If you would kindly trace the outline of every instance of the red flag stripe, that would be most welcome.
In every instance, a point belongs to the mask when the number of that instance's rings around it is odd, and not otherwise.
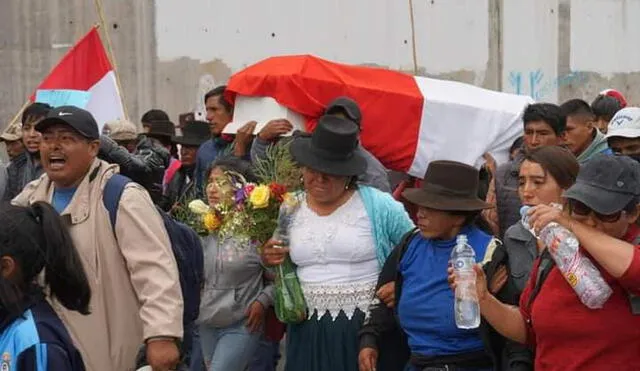
[[[109,72],[113,69],[99,35],[98,29],[94,26],[83,38],[76,43],[61,60],[58,64],[36,89],[61,89],[88,90],[97,83]],[[35,92],[30,99],[35,102]]]
[[[411,167],[418,141],[424,99],[413,76],[398,72],[379,68],[352,66],[331,62],[309,55],[274,57],[253,65],[232,76],[229,82],[227,99],[233,102],[236,93],[247,96],[270,96],[284,106],[309,118],[307,129],[311,131],[315,126],[315,121],[324,111],[328,103],[339,96],[348,96],[358,103],[363,113],[362,130],[362,140],[364,145],[390,169],[406,171]]]

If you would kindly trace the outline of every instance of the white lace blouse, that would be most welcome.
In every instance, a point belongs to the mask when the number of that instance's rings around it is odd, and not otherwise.
[[[360,196],[356,192],[346,203],[328,216],[319,216],[307,206],[305,200],[294,216],[290,231],[290,257],[298,267],[297,272],[310,314],[317,310],[319,319],[328,311],[334,320],[342,309],[349,319],[357,308],[366,313],[374,295],[375,287],[380,269],[376,256],[372,225]]]

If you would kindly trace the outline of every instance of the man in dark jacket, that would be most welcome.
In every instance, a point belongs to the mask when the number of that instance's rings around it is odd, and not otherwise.
[[[47,104],[41,103],[33,103],[24,110],[21,120],[22,124],[22,140],[26,150],[11,161],[7,169],[7,186],[3,198],[4,201],[9,201],[19,194],[28,183],[39,178],[43,171],[40,161],[39,147],[41,140],[41,134],[35,130],[36,124],[46,117],[52,107]]]
[[[153,134],[138,135],[135,153],[130,153],[125,147],[121,146],[115,141],[108,136],[102,135],[101,140],[99,157],[108,162],[120,165],[120,172],[145,188],[149,193],[154,203],[160,205],[162,201],[164,173],[170,163],[170,155],[169,150],[156,140],[152,139]]]
[[[128,120],[119,119],[117,120],[111,121],[105,124],[102,130],[102,134],[107,136],[113,140],[119,145],[127,149],[131,153],[135,154],[138,140],[138,131],[136,126]]]

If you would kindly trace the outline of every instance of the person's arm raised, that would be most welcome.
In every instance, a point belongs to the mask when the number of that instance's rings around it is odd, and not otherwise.
[[[554,222],[572,231],[576,236],[582,247],[611,275],[617,279],[622,277],[629,269],[633,261],[636,248],[632,244],[610,236],[606,234],[572,219],[560,210],[551,206],[543,205],[538,205],[530,211],[530,222],[535,230],[539,232],[543,228],[550,223]],[[622,219],[627,215],[623,214]]]

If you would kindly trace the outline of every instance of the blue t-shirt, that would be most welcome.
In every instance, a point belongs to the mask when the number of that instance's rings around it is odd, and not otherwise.
[[[455,324],[454,313],[454,295],[447,282],[447,270],[452,250],[456,243],[456,239],[445,241],[436,241],[423,238],[418,234],[410,243],[399,265],[399,270],[403,279],[401,296],[398,306],[399,321],[408,338],[408,342],[412,353],[424,356],[441,356],[458,354],[483,350],[484,346],[478,329],[468,330],[458,329]],[[477,261],[482,260],[492,237],[474,227],[467,227],[459,233],[467,235],[468,241],[475,251]]]
[[[60,214],[63,212],[71,201],[74,195],[77,188],[55,188],[53,194],[52,201],[52,205],[56,211]]]
[[[49,304],[44,299],[26,311],[19,317],[2,330],[0,337],[0,370],[41,371],[57,370],[84,371],[85,369],[81,355],[75,347],[66,329]]]

